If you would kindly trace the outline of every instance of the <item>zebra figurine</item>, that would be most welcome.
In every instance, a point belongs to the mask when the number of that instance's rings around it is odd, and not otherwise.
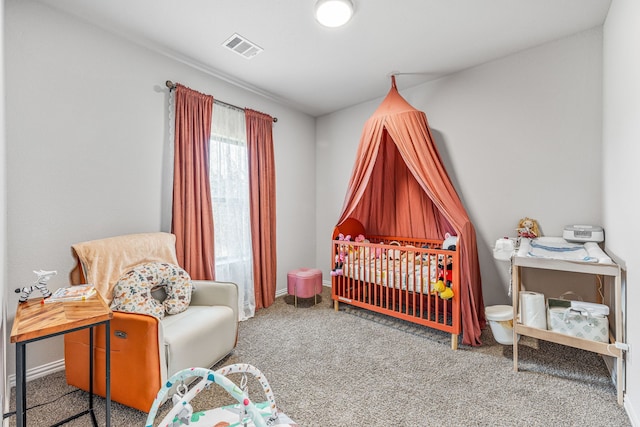
[[[44,298],[48,298],[51,294],[46,285],[46,281],[47,283],[51,277],[57,274],[57,271],[34,270],[33,272],[37,275],[37,278],[33,284],[25,287],[15,289],[15,293],[22,293],[19,300],[19,303],[23,303],[27,301],[31,293],[36,289],[38,289]]]

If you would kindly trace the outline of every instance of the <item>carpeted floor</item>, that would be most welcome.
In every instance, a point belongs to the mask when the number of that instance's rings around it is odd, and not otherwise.
[[[495,343],[489,329],[483,332],[484,345],[476,348],[461,345],[457,351],[451,350],[449,335],[342,304],[339,312],[334,312],[329,289],[325,288],[320,302],[313,306],[313,299],[298,300],[298,309],[294,308],[292,296],[280,297],[271,308],[259,311],[255,317],[240,324],[240,338],[236,350],[216,367],[232,363],[250,363],[262,371],[271,384],[279,409],[303,426],[467,426],[631,426],[623,408],[617,405],[616,392],[601,356],[585,351],[523,337],[519,346],[520,372],[513,372],[512,348]],[[63,372],[28,382],[28,407],[50,401],[54,402],[28,410],[28,425],[35,427],[51,424],[86,406],[86,394],[65,385]],[[142,426],[147,417],[144,413],[112,403],[112,426]],[[192,403],[196,410],[206,410],[233,402],[220,388],[212,388],[197,396]],[[97,399],[97,414],[100,425],[104,425],[104,399]],[[249,395],[256,401],[265,400],[253,383]],[[90,426],[88,417],[66,424],[72,426]],[[16,425],[13,416],[9,425]]]

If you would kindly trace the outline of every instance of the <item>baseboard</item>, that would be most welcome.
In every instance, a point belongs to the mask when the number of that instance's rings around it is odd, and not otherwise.
[[[627,399],[625,399],[624,403],[624,407],[629,418],[632,426],[635,427],[640,427],[640,419],[639,414],[635,413],[634,409]]]
[[[46,364],[31,368],[26,370],[26,378],[27,382],[53,373],[61,371],[65,369],[64,363],[64,359],[60,359],[60,360],[52,362]],[[16,377],[15,373],[8,376],[9,387],[15,387],[16,383]]]

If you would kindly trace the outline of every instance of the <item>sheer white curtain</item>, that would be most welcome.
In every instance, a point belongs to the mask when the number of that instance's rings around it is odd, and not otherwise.
[[[245,111],[214,103],[212,118],[210,156],[210,178],[214,220],[216,280],[235,282],[239,289],[239,320],[245,320],[255,315],[255,300],[252,259],[249,194],[249,180],[246,135]]]

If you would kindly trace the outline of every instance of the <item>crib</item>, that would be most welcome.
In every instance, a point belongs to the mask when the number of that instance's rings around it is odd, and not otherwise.
[[[485,325],[484,303],[475,229],[447,172],[431,133],[425,113],[413,108],[399,93],[392,75],[390,91],[364,125],[342,208],[335,224],[340,233],[354,237],[364,233],[368,241],[353,243],[344,250],[336,234],[332,234],[332,297],[337,310],[339,303],[349,304],[450,333],[453,349],[457,348],[457,337],[462,333],[462,344],[480,346],[482,329]],[[446,297],[430,292],[434,274],[438,277],[438,264],[449,255],[452,259],[451,270],[444,269],[451,283]],[[443,251],[450,247],[439,243],[448,232],[460,238],[452,255]],[[391,251],[400,258],[380,256],[381,262],[370,253]],[[334,266],[337,255],[342,266]],[[360,233],[352,231],[361,227]]]
[[[459,251],[442,249],[442,240],[410,238],[394,236],[367,236],[365,241],[346,240],[335,232],[332,244],[332,298],[335,310],[339,311],[339,304],[343,303],[380,313],[410,322],[446,332],[451,334],[451,349],[456,350],[458,346],[458,336],[461,332]],[[450,299],[443,299],[435,289],[439,281],[443,281],[454,294]]]

